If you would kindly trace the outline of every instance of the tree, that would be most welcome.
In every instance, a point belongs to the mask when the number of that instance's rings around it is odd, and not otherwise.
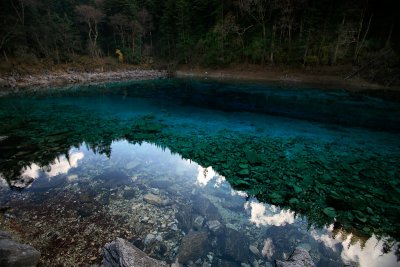
[[[266,63],[265,62],[266,54],[266,44],[267,34],[266,25],[268,8],[270,8],[271,2],[270,4],[270,0],[237,0],[237,4],[242,12],[250,16],[257,24],[261,26],[262,30],[261,32],[262,34],[262,64]]]
[[[88,28],[88,44],[89,54],[93,57],[100,57],[100,51],[97,46],[97,41],[99,34],[98,25],[105,15],[97,8],[92,6],[86,5],[78,5],[75,9],[77,16],[78,21],[86,23]]]

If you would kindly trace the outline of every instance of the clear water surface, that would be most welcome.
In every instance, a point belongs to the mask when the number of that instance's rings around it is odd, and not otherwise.
[[[0,228],[15,233],[21,240],[31,243],[42,252],[43,266],[84,266],[101,263],[101,247],[118,237],[124,237],[152,257],[172,263],[178,261],[186,266],[274,266],[274,260],[285,260],[297,246],[307,248],[316,266],[373,266],[386,267],[399,266],[400,141],[399,136],[400,104],[361,94],[355,95],[341,90],[326,91],[309,88],[281,88],[276,86],[177,80],[156,80],[8,94],[0,98]]]

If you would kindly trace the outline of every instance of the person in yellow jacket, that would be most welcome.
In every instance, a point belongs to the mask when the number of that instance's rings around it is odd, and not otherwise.
[[[122,63],[123,63],[124,59],[123,54],[120,49],[116,49],[116,52],[115,53],[117,57],[119,62]]]

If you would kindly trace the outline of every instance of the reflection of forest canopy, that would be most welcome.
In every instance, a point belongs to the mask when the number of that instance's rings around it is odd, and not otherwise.
[[[0,50],[5,59],[18,57],[24,61],[36,61],[44,58],[49,62],[62,63],[76,60],[76,55],[87,55],[96,58],[113,55],[117,49],[123,52],[125,62],[138,63],[150,62],[149,57],[168,59],[181,63],[192,63],[210,66],[225,66],[232,63],[279,64],[294,64],[307,66],[352,63],[362,65],[367,62],[374,63],[387,70],[391,70],[398,60],[399,38],[394,34],[399,26],[394,1],[347,1],[325,0],[321,1],[299,0],[171,0],[164,1],[99,0],[64,1],[49,0],[5,0],[0,2]]]
[[[335,233],[354,234],[354,238],[362,240],[374,233],[378,235],[390,235],[398,239],[398,200],[394,199],[395,194],[388,183],[380,180],[378,188],[375,183],[377,178],[387,177],[388,181],[394,178],[387,173],[378,173],[374,176],[365,176],[363,182],[372,198],[367,205],[364,199],[364,188],[359,192],[348,184],[355,181],[348,181],[348,177],[352,177],[352,170],[341,170],[335,183],[328,176],[327,181],[323,181],[318,173],[320,167],[328,163],[320,161],[317,155],[312,155],[313,162],[304,163],[302,159],[294,161],[282,158],[282,148],[288,145],[277,139],[255,139],[246,135],[218,135],[183,135],[164,124],[152,115],[138,117],[127,121],[97,117],[82,110],[68,112],[68,108],[52,106],[50,110],[44,109],[30,112],[24,117],[8,114],[8,120],[1,120],[0,136],[12,132],[13,136],[0,142],[0,172],[7,180],[18,179],[23,169],[34,163],[44,168],[52,164],[59,155],[68,155],[69,148],[84,143],[96,153],[111,155],[111,143],[115,140],[125,139],[133,143],[150,142],[168,148],[173,152],[192,160],[203,166],[212,166],[219,174],[224,175],[229,183],[237,190],[243,190],[262,201],[288,208],[300,214],[306,215],[312,223],[321,226],[334,223]],[[375,164],[383,168],[389,164],[376,158],[371,167]],[[342,158],[340,163],[345,163],[347,158]],[[330,166],[336,170],[338,166]],[[294,143],[302,140],[293,140]],[[20,148],[16,152],[15,147]]]

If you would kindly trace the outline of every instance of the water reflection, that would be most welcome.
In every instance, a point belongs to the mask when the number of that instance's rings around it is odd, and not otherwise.
[[[268,205],[260,203],[254,201],[246,202],[245,207],[246,210],[249,209],[251,210],[251,214],[250,221],[258,226],[274,225],[275,226],[283,226],[287,224],[293,224],[295,220],[295,213],[289,210],[282,210],[278,207],[273,205]]]
[[[99,258],[98,249],[118,235],[130,240],[153,257],[171,261],[182,256],[185,244],[182,240],[192,232],[206,232],[212,244],[199,248],[206,250],[200,255],[214,255],[210,258],[195,255],[189,260],[203,262],[220,266],[220,261],[230,259],[232,264],[251,263],[255,260],[261,264],[270,264],[277,259],[283,259],[292,252],[296,245],[306,247],[310,252],[315,263],[322,267],[328,261],[338,263],[357,263],[361,266],[372,266],[389,267],[398,265],[395,253],[397,244],[385,254],[381,253],[384,242],[377,240],[375,235],[362,246],[358,243],[351,243],[352,237],[331,236],[333,229],[308,229],[306,219],[296,217],[293,211],[262,203],[250,198],[246,192],[236,190],[220,175],[211,167],[204,167],[165,148],[150,143],[132,144],[126,141],[118,141],[111,144],[111,157],[95,153],[84,144],[70,151],[68,156],[59,156],[44,170],[36,164],[31,164],[21,175],[34,178],[31,187],[36,188],[40,183],[45,190],[34,192],[30,190],[1,197],[2,203],[15,207],[10,216],[2,219],[2,223],[17,231],[24,224],[24,235],[31,238],[30,242],[39,247],[44,255],[45,262],[51,265],[65,261],[65,255],[72,255],[68,260],[71,265],[87,264],[93,258]],[[246,253],[240,258],[234,258],[224,246],[225,242],[232,242],[233,249],[248,251],[250,245],[260,253]],[[70,181],[66,184],[54,183],[43,187],[44,181],[52,182],[51,178]],[[55,251],[56,242],[64,242],[61,251]],[[33,227],[26,226],[26,222],[34,222]]]
[[[358,239],[354,235],[350,234],[346,236],[340,235],[332,236],[332,231],[333,227],[331,226],[322,234],[315,230],[310,232],[311,236],[316,240],[322,243],[329,248],[336,252],[340,252],[341,258],[345,263],[350,262],[357,262],[360,266],[377,267],[384,267],[399,266],[398,257],[394,250],[389,253],[384,253],[384,250],[387,246],[382,239],[380,240],[374,235],[365,241],[360,240],[354,241]],[[337,251],[339,247],[342,251]]]
[[[225,177],[222,176],[218,174],[214,171],[212,167],[208,167],[206,168],[199,166],[198,168],[198,172],[196,184],[201,186],[202,187],[206,186],[210,181],[214,179],[214,183],[213,185],[214,187],[218,187],[225,181]]]
[[[51,164],[41,167],[37,164],[33,163],[23,169],[19,179],[10,181],[10,185],[15,188],[19,188],[22,189],[31,187],[32,182],[37,179],[43,174],[43,178],[50,179],[61,174],[67,174],[71,168],[75,168],[78,166],[78,162],[84,158],[84,152],[69,152],[68,156],[63,155],[56,158]],[[71,180],[70,178],[67,179]]]

